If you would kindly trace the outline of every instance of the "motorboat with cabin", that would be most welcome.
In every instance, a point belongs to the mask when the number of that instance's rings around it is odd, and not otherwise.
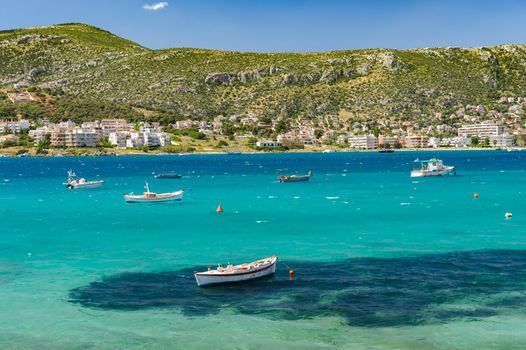
[[[442,160],[436,158],[432,158],[428,160],[419,160],[415,162],[420,163],[420,167],[411,171],[411,177],[422,177],[435,176],[452,175],[456,175],[456,171],[454,166],[444,165]]]
[[[257,279],[275,274],[277,258],[274,254],[273,256],[253,262],[237,265],[228,264],[225,268],[220,265],[215,269],[208,269],[208,271],[200,272],[195,272],[194,275],[198,286],[203,287],[203,286],[212,285],[243,282]]]
[[[76,174],[71,170],[69,171],[68,172],[68,179],[66,185],[67,189],[72,189],[93,188],[97,188],[101,187],[104,182],[104,180],[97,180],[89,181],[83,178],[78,178]]]

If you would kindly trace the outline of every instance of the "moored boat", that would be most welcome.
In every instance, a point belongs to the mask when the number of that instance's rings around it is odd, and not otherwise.
[[[198,286],[202,286],[241,282],[253,280],[274,274],[276,269],[276,264],[278,257],[274,255],[270,257],[249,263],[234,265],[229,264],[225,267],[219,266],[215,269],[209,269],[208,271],[200,272],[195,272],[194,275]]]
[[[159,179],[175,179],[183,177],[179,174],[173,173],[161,173],[163,174],[158,174],[154,175],[154,178]]]
[[[309,181],[312,176],[312,171],[309,171],[307,175],[282,175],[278,177],[279,182],[300,182]]]
[[[442,160],[435,158],[430,158],[432,159],[419,161],[420,163],[420,167],[411,171],[411,177],[422,177],[435,176],[452,175],[456,175],[456,171],[454,166],[449,166],[443,164]]]
[[[76,174],[70,170],[69,172],[68,170],[68,179],[66,185],[67,188],[70,189],[92,188],[97,188],[101,187],[104,181],[105,180],[99,180],[89,181],[83,178],[77,178]]]
[[[177,201],[182,200],[184,193],[183,189],[175,192],[163,193],[158,194],[150,191],[147,181],[145,185],[146,192],[140,195],[137,195],[133,193],[124,193],[124,198],[127,203],[153,202],[158,202]]]
[[[377,152],[382,153],[392,153],[395,151],[392,149],[388,149],[382,148],[384,149],[381,149]]]

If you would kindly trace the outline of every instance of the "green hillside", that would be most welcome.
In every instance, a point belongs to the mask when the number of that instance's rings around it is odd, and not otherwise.
[[[151,50],[97,28],[81,24],[64,24],[54,26],[0,31],[0,86],[6,89],[29,86],[48,89],[54,93],[64,93],[77,99],[106,100],[160,112],[164,115],[212,117],[219,114],[226,115],[251,112],[272,117],[301,115],[312,116],[321,114],[345,112],[356,118],[370,118],[385,117],[401,119],[425,118],[438,112],[449,114],[465,104],[480,104],[490,107],[499,96],[526,96],[526,45],[508,45],[480,48],[448,48],[401,50],[378,49],[316,53],[253,53],[192,49]]]

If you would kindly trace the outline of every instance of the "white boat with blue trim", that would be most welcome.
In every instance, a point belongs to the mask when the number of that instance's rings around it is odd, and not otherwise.
[[[202,287],[202,286],[241,282],[253,280],[274,274],[276,269],[277,256],[273,255],[273,256],[260,260],[249,263],[234,265],[229,264],[225,267],[219,266],[215,269],[208,269],[208,271],[194,273],[195,278],[198,286]]]
[[[432,158],[428,160],[417,161],[420,162],[420,167],[411,171],[411,177],[422,177],[435,176],[452,175],[456,175],[456,171],[454,166],[444,165],[442,160],[436,158]]]

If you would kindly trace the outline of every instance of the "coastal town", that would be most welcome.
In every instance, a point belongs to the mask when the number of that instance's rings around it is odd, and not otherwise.
[[[339,150],[408,149],[485,147],[492,148],[524,147],[526,139],[525,123],[526,97],[501,97],[496,102],[494,110],[480,105],[467,105],[458,109],[451,115],[416,116],[411,120],[382,117],[357,118],[351,113],[331,114],[308,118],[303,116],[284,119],[274,119],[253,113],[225,116],[221,115],[210,118],[181,118],[175,122],[163,125],[158,122],[132,122],[110,116],[104,119],[76,123],[71,120],[52,122],[47,119],[30,120],[14,115],[0,119],[0,145],[4,148],[20,146],[33,147],[41,152],[46,149],[112,148],[116,150],[142,150],[181,151],[185,142],[185,136],[195,145],[202,140],[213,140],[217,141],[210,151],[233,150],[228,144],[243,145],[255,151],[306,150],[332,149]],[[7,94],[12,104],[31,103],[33,99],[28,91]],[[191,152],[196,148],[187,148]]]

